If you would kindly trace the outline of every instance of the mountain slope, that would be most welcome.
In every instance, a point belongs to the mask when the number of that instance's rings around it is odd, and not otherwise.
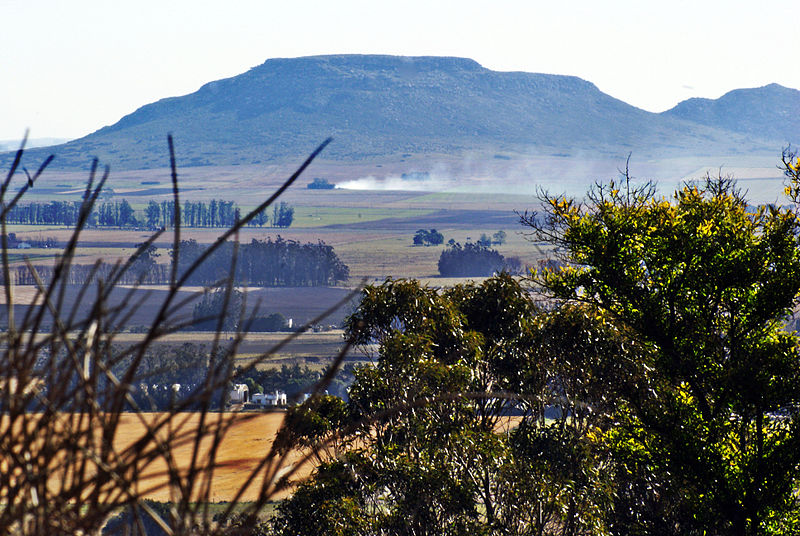
[[[458,58],[342,55],[270,60],[238,76],[209,83],[190,95],[169,98],[143,106],[117,123],[54,149],[59,167],[84,167],[92,155],[116,168],[134,169],[166,166],[165,136],[169,131],[175,135],[180,165],[219,165],[270,162],[305,155],[329,135],[335,138],[323,157],[338,160],[357,160],[409,153],[444,154],[492,154],[498,152],[529,154],[625,154],[630,151],[661,156],[689,151],[693,154],[731,154],[775,150],[776,144],[751,133],[738,134],[688,121],[670,114],[651,114],[604,94],[592,84],[575,77],[517,72],[494,72],[471,60]]]
[[[743,134],[779,140],[783,144],[800,142],[800,91],[775,84],[771,84],[763,87],[748,89],[738,89],[727,93],[718,99],[693,98],[682,102],[662,115]]]

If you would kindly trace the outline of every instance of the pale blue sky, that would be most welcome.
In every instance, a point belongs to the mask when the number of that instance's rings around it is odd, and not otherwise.
[[[0,139],[19,138],[28,126],[32,137],[79,137],[111,123],[138,107],[161,98],[191,93],[208,81],[235,75],[270,58],[339,53],[377,53],[407,55],[449,55],[473,58],[487,68],[576,75],[590,81],[608,94],[650,111],[662,111],[691,96],[715,98],[734,88],[760,86],[773,82],[800,89],[800,5],[796,0],[728,1],[624,1],[574,0],[570,2],[438,0],[392,2],[344,0],[333,2],[285,1],[124,0],[0,0]]]

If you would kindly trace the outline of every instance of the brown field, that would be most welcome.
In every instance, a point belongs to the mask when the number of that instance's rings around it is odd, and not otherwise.
[[[225,413],[211,415],[212,420],[219,417],[233,424],[221,444],[216,459],[218,468],[214,472],[211,497],[213,502],[227,502],[233,500],[237,492],[244,486],[253,470],[270,449],[272,441],[282,422],[283,413]],[[163,462],[158,462],[143,472],[140,481],[141,489],[156,488],[146,494],[147,498],[162,501],[169,501],[169,490],[164,488],[161,481],[166,467]],[[116,444],[123,448],[129,446],[144,433],[144,427],[133,414],[124,414]],[[188,467],[192,452],[190,444],[176,446],[174,453],[178,466],[182,468]],[[198,414],[188,413],[178,419],[183,423],[182,430],[195,430],[198,423]],[[263,480],[263,476],[250,485],[240,500],[251,501],[256,499],[257,491]],[[314,466],[309,462],[300,466],[291,480],[301,481],[309,477]],[[518,424],[521,418],[511,417],[499,421],[497,433],[504,433]],[[292,468],[302,460],[302,452],[296,451],[287,456],[285,468]],[[278,493],[274,498],[279,499],[291,494],[291,490]],[[207,452],[209,440],[201,448],[203,453]],[[161,414],[153,414],[151,418],[156,419]]]
[[[218,427],[226,427],[226,432],[218,446],[213,466],[209,497],[212,502],[233,501],[241,488],[246,487],[240,501],[256,500],[266,472],[257,468],[267,454],[284,417],[284,412],[249,413],[213,413],[206,416],[206,430],[213,430]],[[184,413],[173,417],[172,425],[161,429],[159,439],[169,445],[175,468],[182,476],[187,474],[193,455],[195,433],[200,424],[200,413]],[[123,459],[141,458],[143,453],[155,450],[155,444],[150,442],[133,450],[133,445],[147,434],[146,423],[151,424],[166,418],[166,414],[160,413],[138,414],[125,412],[122,416],[113,442],[114,451]],[[149,464],[137,464],[135,491],[146,498],[161,501],[174,499],[168,486],[168,466],[165,458],[158,454]],[[292,478],[293,482],[307,478],[313,468],[311,464],[302,464],[303,456],[300,451],[289,453],[282,467],[275,475],[279,479],[297,464],[301,464]],[[69,483],[72,473],[63,459],[49,459],[48,486],[56,494],[65,477]],[[213,437],[208,432],[200,443],[196,462],[202,466],[209,464],[209,453]],[[9,462],[0,455],[0,466],[5,471],[9,470]],[[199,499],[200,480],[192,491],[193,499]],[[285,497],[291,490],[284,490],[271,497],[278,499]],[[36,415],[32,414],[27,421],[30,426],[36,426]],[[65,415],[62,424],[65,428],[69,417]],[[2,419],[0,429],[8,426]],[[72,460],[73,467],[80,462]],[[37,450],[35,444],[30,450]]]
[[[213,423],[217,418],[231,424],[218,449],[210,496],[212,502],[227,502],[233,500],[238,491],[244,486],[259,463],[269,451],[273,439],[283,420],[284,412],[269,413],[231,413],[213,414],[209,417]],[[166,466],[163,460],[157,460],[154,464],[142,472],[139,481],[141,489],[152,489],[145,494],[147,498],[162,501],[170,501],[170,494],[163,481]],[[145,433],[145,427],[134,414],[124,414],[116,441],[117,448],[123,449],[131,445]],[[173,455],[182,471],[189,467],[193,448],[193,443],[184,442],[174,447]],[[199,423],[199,413],[188,413],[179,417],[180,429],[183,433],[196,430]],[[249,486],[241,498],[242,502],[256,500],[263,479],[263,471]],[[286,468],[290,468],[300,461],[302,456],[300,452],[292,452],[287,459]],[[201,444],[199,461],[207,458],[211,441],[209,437]],[[296,474],[298,479],[307,478],[312,470],[311,464],[305,464]],[[146,417],[156,420],[163,414],[153,414]],[[289,492],[282,492],[277,498],[283,498]]]
[[[259,466],[270,450],[273,440],[283,421],[284,412],[276,411],[267,413],[231,412],[207,414],[205,423],[206,431],[225,427],[225,432],[217,448],[210,480],[210,502],[228,502],[236,500],[240,490],[245,490],[237,499],[244,502],[256,500],[267,472]],[[200,413],[184,413],[173,416],[171,426],[160,428],[159,440],[169,445],[175,471],[186,476],[193,457],[195,434],[200,424]],[[123,413],[112,444],[120,459],[131,459],[154,449],[154,443],[149,442],[133,451],[133,445],[147,434],[147,426],[167,418],[166,413]],[[163,456],[157,455],[151,462],[137,465],[134,491],[149,499],[160,501],[172,501],[176,498],[168,485],[168,464]],[[272,473],[277,480],[291,471],[290,481],[296,483],[307,479],[313,471],[313,462],[306,460],[302,451],[291,451],[278,470]],[[49,459],[48,487],[56,494],[64,478],[69,479],[72,473],[62,458]],[[209,452],[212,445],[212,435],[208,432],[200,443],[196,459],[200,465],[209,464]],[[497,426],[497,433],[505,433],[520,422],[518,416],[501,419]],[[271,494],[271,499],[283,499],[291,493],[292,487]],[[10,471],[10,463],[0,453],[0,469]],[[193,499],[200,499],[201,478],[192,490]],[[26,422],[31,427],[37,427],[35,413]],[[0,429],[5,429],[8,425],[5,418],[0,421]],[[62,431],[70,418],[64,415]],[[40,446],[34,445],[30,450],[34,451]],[[73,460],[72,465],[79,464],[79,460]]]

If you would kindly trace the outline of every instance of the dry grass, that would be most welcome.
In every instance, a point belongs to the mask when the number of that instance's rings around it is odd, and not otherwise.
[[[139,456],[143,453],[166,448],[170,458],[158,456],[137,468],[137,477],[132,482],[131,492],[141,498],[167,502],[179,500],[169,482],[171,473],[187,479],[193,456],[198,458],[203,469],[205,464],[213,459],[213,471],[209,497],[211,502],[254,501],[258,499],[264,476],[263,472],[255,479],[250,475],[269,453],[273,440],[283,421],[284,411],[264,413],[235,412],[217,413],[206,417],[204,426],[211,430],[223,428],[227,430],[218,445],[213,445],[213,434],[204,435],[196,448],[194,441],[202,419],[201,413],[189,412],[174,415],[166,413],[122,413],[112,446],[119,456]],[[71,472],[63,472],[65,450],[50,460],[48,486],[53,494],[64,486],[69,487],[76,475]],[[66,437],[82,426],[79,417],[66,414],[60,417],[56,437]],[[302,459],[300,451],[293,451],[286,459],[284,467],[291,468]],[[168,420],[171,424],[160,429],[156,441],[146,440],[150,429]],[[296,479],[308,478],[313,467],[307,463],[297,470]],[[0,454],[0,468],[7,473],[14,464],[8,457]],[[89,467],[88,478],[97,473],[97,467],[90,457],[86,462]],[[275,494],[272,498],[282,498],[292,492],[288,487]],[[117,491],[113,486],[105,490],[109,501]],[[200,487],[196,487],[192,500],[200,500]],[[24,425],[31,427],[37,427],[36,419],[30,419]],[[30,453],[39,450],[43,445],[30,445]],[[8,425],[5,417],[0,424],[0,428]],[[87,496],[94,490],[87,488],[84,492]],[[98,428],[91,441],[97,440]],[[212,446],[217,450],[211,454]]]
[[[212,422],[229,429],[218,445],[214,457],[214,469],[209,498],[213,502],[229,502],[235,500],[243,486],[246,492],[238,496],[238,501],[256,501],[263,481],[263,472],[258,479],[250,479],[251,473],[269,453],[273,440],[283,421],[284,412],[265,413],[219,413],[209,417]],[[183,435],[192,435],[200,424],[200,415],[196,413],[187,413],[171,418],[175,421],[169,438],[166,430],[162,431],[162,441],[173,440],[170,450],[180,473],[186,475],[195,449],[193,442],[179,439]],[[136,484],[145,498],[161,501],[175,500],[165,482],[167,467],[165,460],[160,459],[141,472]],[[147,427],[135,414],[124,414],[115,442],[120,451],[128,448],[147,433]],[[197,453],[200,460],[213,459],[209,454],[212,443],[212,437],[205,437],[201,442]],[[291,469],[301,458],[301,452],[291,452],[284,465]],[[297,471],[295,478],[302,479],[308,477],[313,467],[307,463]],[[165,414],[145,414],[146,422],[152,423],[170,417]],[[290,493],[289,488],[275,494],[272,498],[282,498]],[[284,472],[278,472],[279,478]]]

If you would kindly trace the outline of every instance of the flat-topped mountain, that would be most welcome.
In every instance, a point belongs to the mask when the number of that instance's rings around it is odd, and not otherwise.
[[[492,71],[469,59],[442,57],[407,57],[364,55],[336,55],[270,60],[238,76],[208,83],[190,95],[168,98],[143,106],[115,123],[80,139],[48,150],[58,155],[54,165],[63,168],[85,167],[93,155],[119,170],[166,166],[165,135],[170,132],[176,137],[179,164],[185,166],[263,163],[303,157],[329,135],[335,138],[324,154],[325,159],[353,161],[405,154],[590,154],[619,156],[632,151],[640,155],[775,153],[785,141],[782,133],[793,128],[791,122],[761,132],[756,126],[774,122],[773,100],[753,109],[752,128],[736,129],[736,120],[725,116],[727,107],[708,115],[680,111],[685,103],[664,114],[646,112],[603,93],[591,83],[572,76]],[[33,150],[30,157],[41,157],[45,151]]]

